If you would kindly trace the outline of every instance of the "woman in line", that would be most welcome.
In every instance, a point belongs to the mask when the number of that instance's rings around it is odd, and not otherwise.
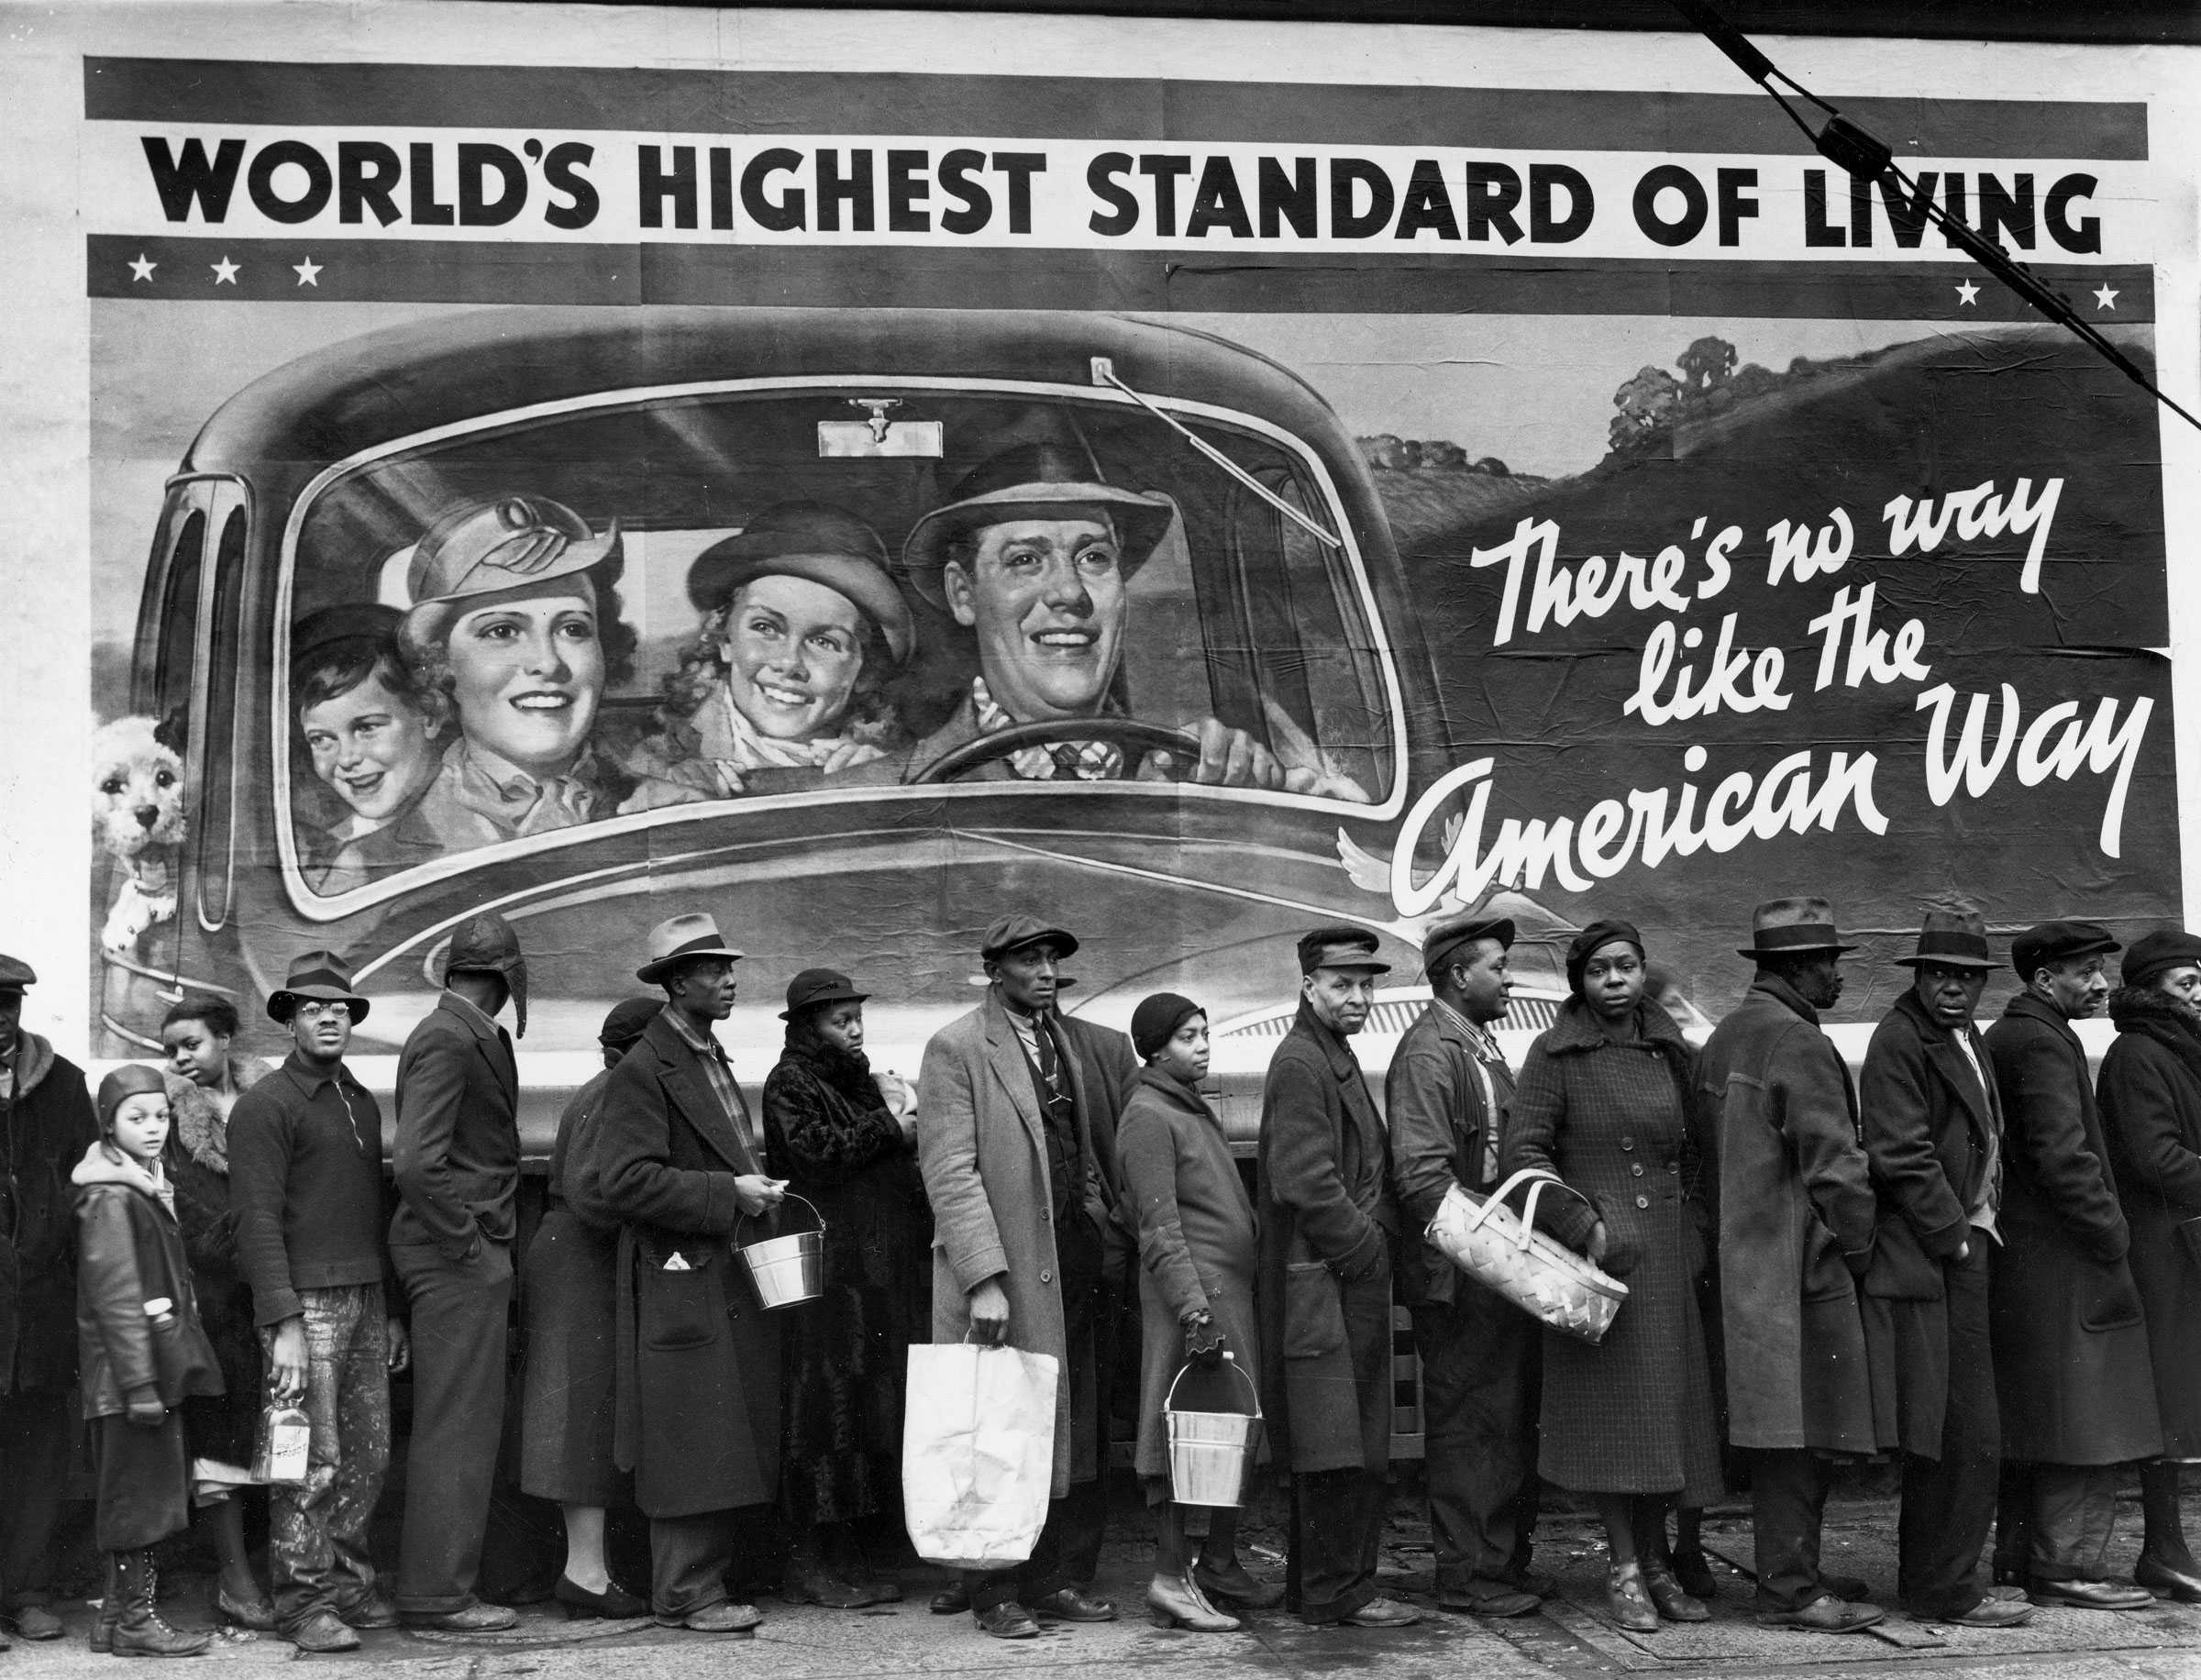
[[[797,974],[786,991],[784,1053],[766,1081],[762,1098],[766,1160],[787,1179],[787,1194],[811,1201],[825,1227],[822,1298],[787,1312],[781,1366],[780,1511],[791,1542],[783,1594],[790,1601],[850,1608],[901,1599],[901,1588],[872,1567],[863,1548],[862,1530],[899,1528],[902,1417],[908,1346],[929,1339],[930,1211],[916,1163],[914,1122],[891,1106],[864,1052],[863,994],[840,972],[816,967]]]
[[[2144,1540],[2132,1578],[2160,1597],[2201,1603],[2201,1571],[2182,1528],[2180,1467],[2201,1460],[2201,938],[2181,930],[2164,930],[2137,938],[2123,956],[2120,987],[2108,1000],[2117,1034],[2102,1060],[2096,1092],[2107,1154],[2131,1239],[2128,1259],[2143,1310],[2164,1442],[2164,1455],[2140,1466]]]
[[[614,1006],[599,1031],[603,1067],[570,1099],[560,1116],[548,1167],[547,1209],[528,1249],[522,1274],[522,1314],[526,1344],[520,1481],[523,1492],[560,1504],[566,1536],[566,1560],[553,1594],[570,1618],[630,1619],[648,1614],[649,1601],[610,1575],[604,1547],[607,1508],[632,1501],[632,1477],[615,1464],[614,1387],[616,1363],[614,1282],[618,1229],[591,1203],[592,1186],[571,1166],[589,1153],[574,1151],[594,1124],[610,1073],[663,1007],[663,997],[636,997]]]
[[[1591,1497],[1608,1534],[1609,1612],[1621,1628],[1648,1632],[1666,1621],[1706,1621],[1710,1611],[1676,1579],[1664,1534],[1668,1509],[1707,1505],[1721,1487],[1712,1391],[1693,1273],[1699,1236],[1691,1194],[1690,1051],[1670,1015],[1644,997],[1644,942],[1631,923],[1610,920],[1595,923],[1570,945],[1565,967],[1572,995],[1526,1056],[1510,1114],[1500,1177],[1528,1166],[1554,1173],[1587,1199],[1548,1191],[1538,1204],[1538,1224],[1628,1284],[1630,1294],[1599,1344],[1545,1330],[1540,1473],[1549,1481]]]
[[[910,658],[913,634],[912,616],[892,579],[882,541],[866,522],[823,503],[796,501],[764,508],[737,534],[705,549],[689,569],[687,592],[702,617],[699,631],[667,683],[659,733],[646,739],[627,763],[630,770],[669,778],[716,799],[739,795],[757,771],[805,768],[830,775],[878,758],[900,733],[882,686]]]
[[[171,1008],[160,1030],[169,1058],[163,1082],[173,1125],[163,1152],[163,1167],[173,1190],[174,1214],[192,1270],[201,1324],[217,1359],[226,1394],[187,1401],[184,1425],[195,1456],[220,1472],[221,1495],[201,1508],[219,1564],[215,1596],[216,1612],[234,1625],[263,1632],[274,1630],[274,1605],[250,1567],[243,1525],[242,1493],[255,1450],[263,1385],[261,1358],[250,1290],[238,1268],[229,1201],[227,1122],[236,1100],[266,1072],[264,1065],[232,1047],[240,1026],[238,1012],[225,999],[193,994]]]
[[[97,1546],[107,1555],[107,1576],[91,1649],[121,1656],[195,1656],[209,1649],[211,1635],[174,1630],[160,1613],[152,1548],[187,1525],[191,1454],[180,1409],[191,1398],[220,1396],[222,1377],[197,1316],[190,1270],[160,1157],[171,1125],[163,1074],[153,1067],[131,1063],[105,1076],[96,1103],[101,1135],[71,1174],[77,1188],[79,1360],[83,1410],[94,1437]]]
[[[1235,1554],[1236,1508],[1207,1509],[1207,1532],[1194,1559],[1186,1508],[1173,1498],[1164,1409],[1171,1384],[1187,1364],[1219,1376],[1226,1354],[1249,1383],[1260,1369],[1253,1295],[1257,1261],[1255,1213],[1218,1118],[1198,1092],[1211,1060],[1207,1017],[1199,1005],[1177,994],[1160,993],[1142,1000],[1132,1019],[1133,1045],[1144,1063],[1119,1124],[1116,1146],[1127,1199],[1137,1221],[1142,1341],[1139,1423],[1134,1462],[1156,1520],[1156,1557],[1146,1602],[1156,1625],[1206,1632],[1233,1631],[1244,1624],[1212,1602],[1217,1597],[1246,1608],[1270,1608],[1283,1597],[1282,1587],[1255,1581]]]

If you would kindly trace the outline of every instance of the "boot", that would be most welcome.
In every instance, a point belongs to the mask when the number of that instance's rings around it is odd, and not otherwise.
[[[1145,1600],[1155,1627],[1182,1629],[1196,1632],[1236,1632],[1243,1625],[1239,1619],[1218,1610],[1188,1575],[1157,1574],[1150,1581]]]
[[[2201,1565],[2195,1563],[2182,1529],[2178,1463],[2158,1460],[2141,1464],[2140,1473],[2145,1533],[2141,1554],[2133,1573],[2137,1584],[2158,1595],[2184,1602],[2201,1602]]]
[[[179,1657],[202,1655],[211,1645],[211,1636],[204,1632],[184,1633],[171,1627],[160,1615],[157,1598],[158,1580],[151,1550],[143,1549],[113,1554],[120,1588],[121,1612],[111,1635],[111,1653],[116,1656]]]
[[[99,1612],[90,1634],[90,1649],[94,1653],[107,1654],[112,1652],[113,1634],[122,1611],[120,1583],[116,1553],[104,1553],[104,1581]]]

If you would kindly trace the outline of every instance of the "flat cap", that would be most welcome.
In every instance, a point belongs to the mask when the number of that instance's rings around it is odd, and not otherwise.
[[[1464,945],[1487,938],[1495,939],[1509,950],[1516,937],[1516,924],[1511,918],[1464,914],[1439,922],[1428,930],[1422,945],[1424,971],[1432,977],[1439,975]]]
[[[1346,925],[1333,925],[1313,929],[1301,936],[1297,946],[1301,975],[1311,974],[1322,967],[1362,970],[1381,973],[1389,971],[1389,965],[1377,958],[1378,944],[1376,934],[1367,929]]]
[[[1044,940],[1055,944],[1058,956],[1067,957],[1078,950],[1078,941],[1067,931],[1049,925],[1032,914],[1018,912],[1000,918],[988,928],[981,945],[981,956],[990,962],[1011,952]]]
[[[0,954],[0,991],[20,991],[37,983],[37,976],[29,965],[10,956]]]
[[[2094,923],[2076,920],[2056,920],[2038,923],[2017,936],[2011,946],[2011,965],[2022,980],[2028,980],[2041,966],[2096,955],[2108,955],[2123,948],[2106,928]]]

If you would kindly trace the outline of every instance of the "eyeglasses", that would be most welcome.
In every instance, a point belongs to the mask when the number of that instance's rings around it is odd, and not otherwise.
[[[293,1019],[311,1022],[340,1015],[349,1020],[351,1010],[349,1003],[343,1001],[316,1001],[301,1000],[295,1003],[293,1010]]]

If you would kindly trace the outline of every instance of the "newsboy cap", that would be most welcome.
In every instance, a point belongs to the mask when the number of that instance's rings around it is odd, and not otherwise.
[[[2143,987],[2171,968],[2190,965],[2201,965],[2201,938],[2178,928],[2158,930],[2139,937],[2126,952],[2121,966],[2121,983],[2129,987]]]
[[[525,1036],[527,1005],[527,967],[515,933],[500,914],[482,911],[467,919],[452,934],[444,966],[446,977],[459,971],[493,972],[503,977],[514,1004],[514,1036]]]
[[[1300,937],[1296,946],[1302,977],[1324,967],[1380,973],[1389,972],[1389,965],[1377,959],[1378,942],[1374,932],[1348,925],[1331,925],[1311,930]]]
[[[986,932],[980,948],[982,959],[991,962],[1013,951],[1044,940],[1055,944],[1058,957],[1067,957],[1078,950],[1078,941],[1066,930],[1047,925],[1037,917],[1019,912],[996,920]]]
[[[1997,966],[1991,956],[1983,917],[1973,910],[1931,908],[1924,915],[1914,955],[1893,959],[1897,964],[1914,967],[1930,965],[1951,967],[1989,969]]]
[[[604,1019],[598,1036],[599,1044],[606,1049],[620,1048],[632,1044],[664,1009],[666,1000],[660,995],[627,998],[613,1007]]]
[[[1752,945],[1736,948],[1740,956],[1756,960],[1819,951],[1847,953],[1859,947],[1841,942],[1832,906],[1827,899],[1814,897],[1789,897],[1762,902],[1753,913]]]
[[[1494,939],[1509,950],[1516,937],[1516,924],[1511,918],[1481,916],[1467,913],[1446,919],[1429,928],[1422,944],[1424,971],[1432,978],[1441,974],[1464,946],[1485,938]]]
[[[2086,956],[2114,953],[2123,948],[2103,925],[2075,920],[2060,920],[2040,923],[2014,938],[2011,949],[2011,965],[2022,980],[2029,982],[2041,966]]]
[[[37,976],[29,965],[10,956],[0,954],[0,992],[20,992],[37,982]]]

